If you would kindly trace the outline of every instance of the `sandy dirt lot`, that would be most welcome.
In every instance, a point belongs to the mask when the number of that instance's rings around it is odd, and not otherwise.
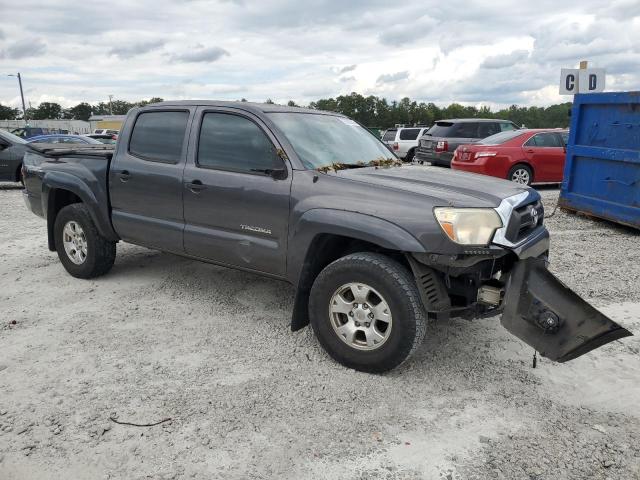
[[[541,359],[533,370],[531,350],[501,328],[497,318],[471,322],[460,320],[431,325],[425,343],[412,360],[393,372],[380,376],[358,373],[336,364],[321,350],[309,329],[292,334],[288,328],[294,290],[280,282],[119,243],[116,263],[110,274],[92,281],[77,280],[66,274],[54,253],[47,251],[45,222],[26,211],[19,188],[0,184],[0,479],[338,479],[640,479],[640,235],[632,230],[558,211],[547,223],[552,234],[552,270],[566,283],[636,334],[563,365]],[[556,205],[557,189],[542,190],[548,212]],[[109,420],[112,415],[122,422],[149,423],[172,419],[152,427],[123,426]]]

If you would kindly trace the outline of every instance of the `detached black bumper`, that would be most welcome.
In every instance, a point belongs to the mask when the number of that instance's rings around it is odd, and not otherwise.
[[[529,258],[517,262],[510,273],[506,284],[501,324],[509,331],[549,359],[560,362],[571,360],[605,344],[633,334],[597,310],[565,285],[548,270],[544,259],[536,258]]]

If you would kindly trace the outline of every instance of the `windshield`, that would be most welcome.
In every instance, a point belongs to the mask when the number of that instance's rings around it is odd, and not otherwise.
[[[525,131],[521,130],[514,130],[512,131],[506,131],[495,134],[485,138],[477,143],[485,145],[497,145],[502,144],[526,133]]]
[[[397,160],[391,152],[373,135],[354,121],[344,117],[330,115],[299,113],[285,113],[276,112],[267,114],[271,119],[284,133],[305,166],[310,169],[317,169],[334,165],[362,166],[374,161],[387,160]]]
[[[0,130],[0,138],[12,143],[23,144],[27,143],[25,140],[13,134],[6,131]]]

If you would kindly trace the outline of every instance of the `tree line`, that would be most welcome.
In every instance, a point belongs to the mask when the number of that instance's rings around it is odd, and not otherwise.
[[[510,107],[493,111],[488,106],[475,107],[453,103],[445,107],[440,107],[433,103],[418,102],[406,97],[398,101],[392,101],[372,95],[366,97],[355,92],[348,95],[342,95],[335,98],[320,99],[309,104],[309,108],[339,112],[352,118],[369,127],[389,128],[397,124],[410,125],[430,125],[438,120],[450,118],[496,118],[510,120],[519,125],[525,125],[531,128],[544,128],[567,127],[569,123],[569,111],[572,102],[563,103],[544,107],[511,105]],[[94,104],[82,102],[73,107],[65,109],[57,103],[43,102],[36,107],[27,109],[27,119],[73,119],[87,121],[91,115],[125,115],[131,108],[164,101],[162,98],[154,97],[147,101],[131,102],[123,100],[116,100]],[[20,110],[0,105],[0,120],[22,118]],[[290,100],[286,105],[297,106],[295,102]],[[264,103],[274,103],[270,98]]]
[[[42,102],[36,107],[32,107],[28,108],[26,117],[31,120],[60,119],[79,120],[88,121],[91,115],[124,115],[132,108],[138,106],[142,106],[152,103],[162,102],[163,98],[155,97],[148,100],[144,100],[137,102],[130,102],[123,100],[114,100],[110,102],[102,102],[92,105],[86,102],[82,102],[70,108],[65,109],[57,103],[49,102]],[[0,105],[0,120],[7,120],[22,119],[22,114],[20,110],[6,106]]]

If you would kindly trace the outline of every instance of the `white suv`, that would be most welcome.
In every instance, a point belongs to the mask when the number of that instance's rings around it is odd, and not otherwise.
[[[407,162],[411,162],[414,156],[415,150],[418,146],[420,137],[429,129],[429,127],[425,127],[400,127],[386,130],[382,138],[382,141],[389,146],[396,155]]]

